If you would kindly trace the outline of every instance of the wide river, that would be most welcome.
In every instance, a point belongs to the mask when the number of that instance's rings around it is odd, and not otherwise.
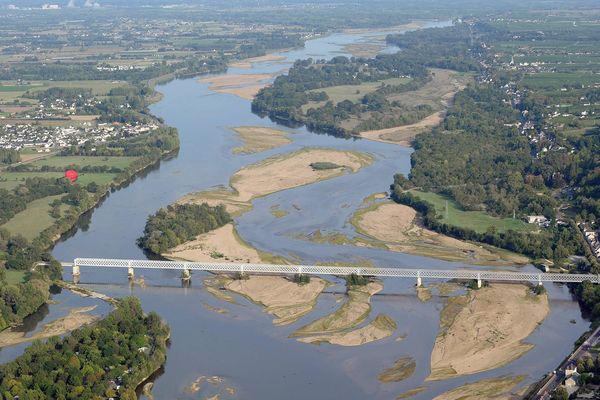
[[[556,366],[570,351],[575,340],[588,326],[565,286],[548,286],[551,308],[549,316],[527,340],[536,346],[527,354],[506,366],[495,370],[438,382],[423,382],[429,373],[429,359],[439,327],[439,314],[445,300],[436,296],[429,302],[420,302],[415,295],[412,281],[387,279],[383,295],[374,296],[372,314],[385,313],[397,321],[398,329],[391,338],[363,346],[348,348],[331,345],[307,345],[287,337],[293,330],[338,307],[343,285],[340,281],[320,297],[316,310],[289,327],[274,327],[270,316],[244,298],[238,298],[239,306],[220,302],[202,288],[202,274],[194,275],[191,288],[182,288],[177,272],[144,271],[145,287],[129,286],[124,271],[84,270],[81,279],[82,286],[117,297],[133,294],[140,298],[145,309],[157,311],[172,327],[172,341],[164,371],[155,378],[154,395],[156,399],[202,399],[219,393],[221,399],[390,399],[407,390],[424,384],[428,389],[413,398],[426,399],[469,382],[511,374],[529,376],[523,384],[531,383]],[[409,172],[411,148],[362,140],[346,140],[295,129],[291,144],[259,154],[233,156],[232,149],[240,143],[230,128],[238,126],[276,126],[250,112],[250,102],[230,94],[217,94],[195,79],[173,81],[158,87],[164,98],[152,107],[152,112],[180,131],[181,148],[178,154],[112,194],[82,221],[78,229],[55,246],[53,253],[58,260],[68,261],[78,257],[146,258],[134,241],[141,235],[147,216],[188,193],[227,184],[230,176],[242,167],[275,154],[287,153],[306,146],[354,150],[373,154],[377,161],[357,173],[277,193],[254,201],[252,210],[236,220],[237,229],[242,237],[258,249],[307,263],[322,261],[369,262],[379,266],[399,266],[426,268],[469,268],[464,265],[375,249],[312,243],[296,237],[318,230],[357,236],[348,220],[366,196],[388,190],[394,172]],[[249,69],[230,69],[227,74],[254,74],[284,72],[296,59],[333,57],[344,53],[343,47],[348,44],[382,40],[383,32],[336,34],[307,41],[305,48],[283,52],[284,61],[256,63]],[[417,366],[414,375],[399,383],[380,384],[377,375],[405,355],[414,357]],[[89,305],[90,301],[64,293],[57,296],[62,305],[78,306]],[[201,376],[220,376],[223,383],[201,383],[199,391],[192,393],[188,386]],[[290,214],[276,219],[269,211],[275,204]],[[46,321],[67,311],[52,311],[59,305],[51,305],[49,314],[37,318]],[[19,348],[0,351],[0,361],[12,358]],[[210,306],[221,307],[229,312],[222,314],[209,310]],[[237,394],[231,395],[225,388],[234,388]]]

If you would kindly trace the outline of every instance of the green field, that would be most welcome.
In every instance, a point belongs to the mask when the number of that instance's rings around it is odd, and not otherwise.
[[[77,81],[45,81],[33,82],[37,85],[29,90],[32,92],[46,90],[52,87],[65,88],[76,88],[91,89],[94,96],[98,96],[107,95],[111,89],[119,87],[128,86],[128,82],[119,81],[97,80]]]
[[[65,173],[59,172],[0,172],[0,188],[7,189],[13,189],[30,177],[57,178],[63,177]],[[86,185],[92,182],[99,184],[107,184],[113,181],[116,175],[111,173],[81,173],[78,178],[77,183],[81,185]]]
[[[29,89],[34,87],[35,86],[25,85],[10,85],[4,86],[6,85],[0,85],[0,92],[23,92]]]
[[[28,204],[26,210],[19,213],[1,227],[14,234],[20,234],[30,241],[34,239],[45,229],[49,227],[54,223],[55,219],[50,216],[49,212],[51,208],[49,204],[55,200],[60,199],[63,195],[51,196],[36,200]],[[62,212],[68,208],[67,204],[60,207]]]
[[[565,85],[589,85],[600,84],[600,75],[581,72],[567,73],[553,72],[530,74],[523,79],[523,84],[531,88],[559,88]]]
[[[30,165],[37,167],[45,166],[56,167],[66,167],[71,165],[84,166],[102,166],[106,165],[110,167],[115,167],[123,169],[127,168],[136,158],[134,157],[100,157],[72,156],[67,156],[63,157],[59,156],[55,156],[33,162]]]
[[[6,276],[6,280],[7,284],[11,285],[15,285],[19,283],[25,282],[27,279],[27,273],[26,271],[6,270],[5,272]]]
[[[394,78],[372,82],[365,82],[359,85],[345,85],[335,86],[319,89],[312,90],[311,92],[320,92],[322,91],[326,93],[331,101],[335,104],[345,100],[349,100],[353,102],[359,101],[363,96],[376,90],[384,84],[391,85],[398,85],[407,83],[411,81],[411,78]]]
[[[459,204],[449,197],[430,192],[423,192],[414,190],[410,192],[419,198],[428,202],[434,205],[437,215],[442,215],[442,221],[450,225],[471,229],[479,233],[485,233],[489,227],[494,226],[498,232],[503,232],[508,230],[523,231],[532,231],[538,228],[535,225],[529,224],[518,219],[508,218],[498,218],[479,211],[464,211]],[[446,201],[449,208],[446,213]]]

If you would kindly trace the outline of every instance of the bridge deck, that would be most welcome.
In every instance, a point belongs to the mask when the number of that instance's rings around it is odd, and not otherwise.
[[[354,274],[381,277],[428,279],[458,279],[496,281],[517,281],[579,283],[585,281],[600,283],[600,276],[588,274],[572,274],[532,272],[513,272],[474,270],[441,270],[394,268],[350,267],[330,266],[294,265],[255,264],[237,263],[215,263],[172,261],[137,260],[117,259],[83,258],[76,258],[72,265],[79,267],[116,268],[187,270],[190,271],[195,270],[213,272],[244,273],[288,274],[332,275],[342,276]]]

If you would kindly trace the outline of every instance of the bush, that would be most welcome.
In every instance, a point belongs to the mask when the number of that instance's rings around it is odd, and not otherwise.
[[[316,171],[321,170],[327,170],[341,168],[341,166],[334,163],[328,162],[316,162],[310,164],[311,168]]]
[[[295,274],[293,278],[293,282],[298,284],[301,285],[310,283],[310,276],[305,274]]]
[[[364,286],[368,284],[369,283],[369,279],[365,276],[357,275],[353,273],[345,277],[346,282],[347,286]]]

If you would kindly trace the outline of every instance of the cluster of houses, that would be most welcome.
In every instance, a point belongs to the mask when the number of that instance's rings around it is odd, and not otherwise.
[[[600,260],[600,243],[598,235],[599,233],[590,228],[587,224],[581,223],[580,227],[591,249],[593,254]]]
[[[0,148],[5,148],[19,150],[26,148],[37,148],[39,152],[48,152],[55,149],[72,145],[81,145],[89,141],[93,143],[101,143],[116,139],[130,137],[149,133],[157,129],[158,125],[154,123],[133,125],[129,124],[113,124],[101,123],[94,126],[88,122],[79,127],[67,126],[69,127],[53,127],[29,124],[7,125],[0,127]]]

